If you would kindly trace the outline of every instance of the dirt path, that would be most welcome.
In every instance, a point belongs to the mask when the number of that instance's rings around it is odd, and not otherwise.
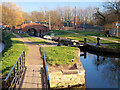
[[[25,38],[22,38],[18,35],[14,34],[16,37],[20,39],[20,41],[24,42],[27,46],[28,46],[29,50],[27,57],[26,65],[42,65],[42,61],[39,49],[41,47],[39,46],[34,44],[33,45],[31,41]]]

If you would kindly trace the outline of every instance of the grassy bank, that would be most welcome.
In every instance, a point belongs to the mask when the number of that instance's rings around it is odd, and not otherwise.
[[[24,49],[27,55],[28,49],[28,47],[22,42],[11,33],[9,32],[4,32],[6,31],[2,32],[2,39],[5,43],[5,47],[3,51],[2,52],[2,75],[4,75],[8,74],[10,70],[13,66],[18,58]]]
[[[93,32],[87,31],[73,31],[79,34],[71,33],[73,32],[68,32],[64,30],[52,30],[54,31],[47,34],[50,35],[52,34],[50,33],[54,33],[55,35],[55,37],[60,37],[72,39],[77,40],[83,41],[85,37],[86,39],[87,37],[87,42],[90,43],[97,43],[97,39],[89,36],[99,36],[104,37],[104,31]],[[105,44],[109,45],[104,47],[109,48],[107,47],[111,48],[115,48],[119,49],[120,48],[120,44],[119,43],[111,42],[113,41],[103,40],[101,38],[100,42],[101,44]],[[120,39],[115,37],[105,37],[105,38],[114,40],[119,41]],[[69,30],[72,31],[74,30]]]
[[[97,39],[86,35],[75,34],[70,32],[67,32],[63,30],[53,30],[52,34],[53,33],[55,33],[55,36],[58,37],[62,37],[71,39],[83,41],[85,37],[86,39],[87,37],[87,42],[90,43],[97,43]],[[104,40],[100,40],[100,43],[105,44],[112,43],[114,42]],[[50,32],[49,35],[51,34]]]
[[[44,48],[45,52],[46,58],[48,64],[51,65],[65,65],[74,64],[76,60],[76,56],[74,52],[77,50],[75,47],[42,47],[41,51],[43,51]],[[72,59],[74,59],[74,62],[72,62]]]
[[[106,37],[105,35],[105,31],[85,31],[73,30],[68,30],[70,31],[84,35],[96,36],[101,37],[112,40],[120,41],[120,38],[118,37]]]
[[[34,37],[31,37],[25,34],[21,33],[15,33],[17,34],[24,38],[26,38],[31,41],[32,41],[33,45],[34,44],[47,43],[49,42],[44,41]]]

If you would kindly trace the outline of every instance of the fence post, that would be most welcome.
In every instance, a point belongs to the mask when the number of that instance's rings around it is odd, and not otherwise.
[[[21,57],[20,59],[20,75],[21,73]]]
[[[25,51],[23,52],[24,56],[24,68],[25,66]]]
[[[88,44],[87,43],[87,38],[84,38],[84,45]]]
[[[58,38],[58,45],[56,46],[61,46],[61,41],[59,36]]]
[[[99,40],[101,39],[98,37],[97,38],[97,43],[98,47],[100,44]]]

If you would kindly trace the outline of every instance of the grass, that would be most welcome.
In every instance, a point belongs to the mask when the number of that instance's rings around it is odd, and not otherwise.
[[[28,49],[28,47],[22,42],[12,34],[13,33],[3,31],[2,34],[2,39],[5,43],[5,47],[3,51],[2,52],[2,76],[3,76],[9,73],[10,69],[12,68],[16,61],[19,57],[23,50],[25,50],[25,51],[27,55]]]
[[[48,64],[51,65],[67,65],[75,63],[75,62],[72,62],[72,58],[73,59],[76,61],[76,56],[74,52],[77,50],[75,47],[42,47],[42,52],[44,48],[45,52],[46,58]]]
[[[53,33],[55,33],[55,36],[58,37],[62,37],[76,40],[84,41],[84,38],[87,38],[87,42],[90,43],[97,43],[97,39],[86,35],[87,36],[84,35],[76,34],[69,32],[67,32],[63,30],[53,30]],[[104,44],[109,43],[114,43],[112,41],[100,40],[100,43]]]
[[[104,36],[105,32],[103,31],[84,31],[72,30],[68,30],[70,31],[78,33],[84,35],[97,36],[102,36],[100,37]]]
[[[68,30],[70,31],[78,33],[84,35],[96,36],[101,37],[112,40],[120,41],[120,38],[118,37],[106,37],[105,35],[105,31],[84,31],[72,30]]]
[[[34,37],[31,37],[25,34],[21,33],[16,33],[19,35],[24,38],[26,38],[31,41],[32,41],[33,44],[37,44],[44,43],[49,43],[47,42]]]
[[[97,43],[97,39],[92,37],[89,36],[99,36],[104,37],[104,31],[93,32],[87,31],[89,32],[85,31],[73,31],[79,33],[80,34],[70,33],[72,32],[67,32],[64,30],[53,30],[52,34],[53,33],[54,33],[56,37],[60,37],[72,39],[77,40],[83,41],[85,37],[86,39],[87,37],[87,42],[90,43]],[[119,45],[115,45],[115,44],[119,44],[111,41],[106,40],[102,40],[101,38],[100,43],[103,44],[108,44],[109,46],[107,47],[114,48],[118,48],[118,50],[120,46]],[[112,39],[119,41],[119,38],[111,37],[106,38],[108,37],[105,38],[109,39],[107,38],[114,40]],[[51,35],[51,32],[48,34]],[[70,30],[68,31],[72,31],[74,30]]]
[[[104,37],[106,36],[102,37],[108,39],[118,41],[120,42],[120,38],[118,37]]]
[[[120,44],[112,44],[114,45],[105,46],[106,48],[110,48],[119,49],[120,51]]]

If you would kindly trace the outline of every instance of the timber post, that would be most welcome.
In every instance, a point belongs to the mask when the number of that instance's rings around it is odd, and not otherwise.
[[[84,45],[88,44],[87,43],[87,38],[84,38]]]
[[[98,36],[97,38],[97,44],[96,45],[100,46],[100,41],[99,43],[100,38]]]

